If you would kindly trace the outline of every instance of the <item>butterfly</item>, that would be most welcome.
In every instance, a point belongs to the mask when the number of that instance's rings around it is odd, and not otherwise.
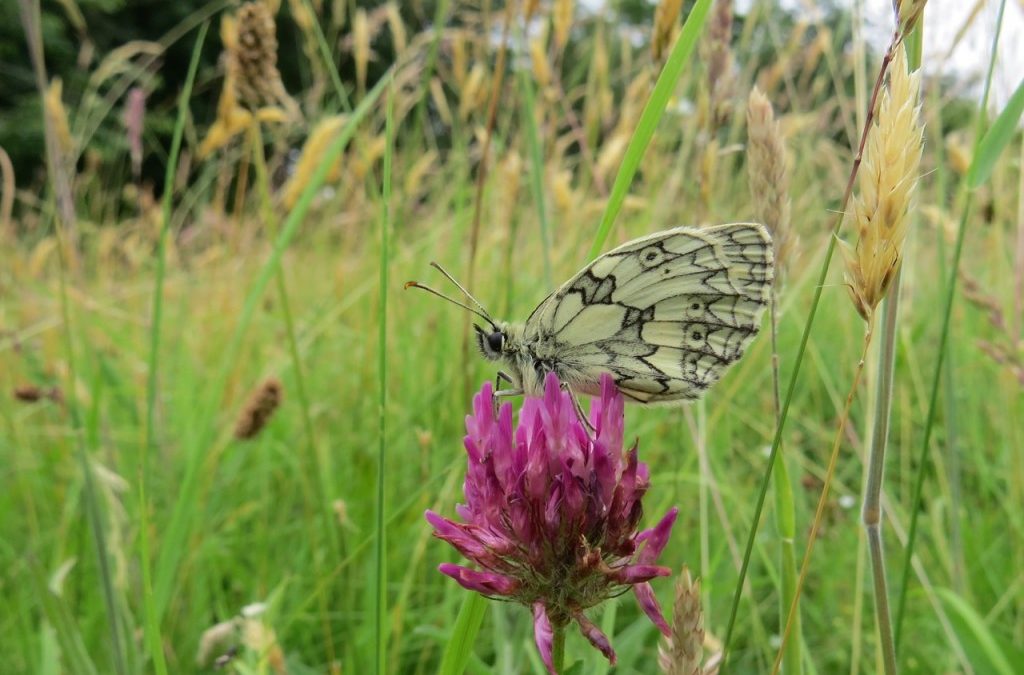
[[[554,372],[573,394],[599,395],[601,374],[608,373],[626,400],[643,404],[669,403],[699,399],[736,362],[759,331],[761,315],[769,300],[774,270],[772,239],[764,226],[754,223],[732,223],[701,228],[681,226],[630,241],[598,257],[541,302],[523,323],[496,321],[470,293],[438,264],[430,263],[472,300],[472,307],[412,280],[405,285],[433,293],[474,313],[487,323],[473,325],[480,354],[508,370],[499,374],[513,386],[499,394],[541,396],[546,373]]]

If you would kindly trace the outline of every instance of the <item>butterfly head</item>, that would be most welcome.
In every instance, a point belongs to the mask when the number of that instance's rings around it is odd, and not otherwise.
[[[476,332],[477,344],[482,355],[489,360],[501,360],[504,356],[505,350],[508,343],[508,332],[504,325],[495,323],[485,328],[478,324],[474,324],[474,328]]]

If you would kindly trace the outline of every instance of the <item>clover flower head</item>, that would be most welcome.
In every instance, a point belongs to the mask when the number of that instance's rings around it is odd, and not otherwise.
[[[553,630],[575,622],[584,636],[614,664],[615,654],[608,639],[583,612],[631,587],[645,613],[666,636],[670,633],[649,582],[654,577],[670,575],[670,569],[654,564],[666,544],[678,511],[674,507],[651,529],[636,531],[643,513],[641,499],[649,486],[648,466],[638,461],[636,445],[623,451],[623,400],[609,376],[602,376],[600,397],[593,399],[589,419],[595,431],[591,433],[578,418],[571,399],[554,374],[547,375],[543,398],[526,398],[514,425],[511,404],[505,403],[495,415],[491,385],[487,382],[475,397],[473,414],[466,417],[467,474],[464,484],[465,503],[456,508],[460,523],[427,510],[426,517],[437,535],[476,565],[476,569],[445,562],[439,569],[466,588],[486,596],[516,601],[532,609],[537,647],[550,673],[555,673],[552,663]]]

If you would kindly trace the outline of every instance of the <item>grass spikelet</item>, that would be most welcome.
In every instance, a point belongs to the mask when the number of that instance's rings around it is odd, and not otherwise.
[[[784,143],[771,104],[761,90],[755,86],[749,97],[746,111],[748,140],[747,151],[748,178],[755,211],[755,219],[764,224],[771,233],[775,249],[776,270],[784,269],[786,256],[791,246],[789,182]]]
[[[676,582],[671,636],[664,639],[664,644],[659,646],[659,665],[662,671],[668,675],[700,675],[705,633],[703,615],[700,598],[700,582],[692,579],[689,569],[684,566]]]
[[[447,127],[451,127],[453,120],[452,113],[440,79],[435,77],[430,80],[430,94],[431,100],[436,108],[438,114],[442,121]]]
[[[323,118],[313,130],[304,144],[293,174],[282,189],[282,203],[286,208],[291,209],[297,201],[319,164],[325,152],[344,126],[345,118],[342,114]],[[340,169],[340,156],[328,174],[328,180],[335,180]]]
[[[921,15],[926,4],[927,0],[894,0],[893,4],[896,17],[900,32],[904,35],[909,34],[915,27]]]
[[[53,122],[53,128],[61,155],[65,159],[73,156],[75,143],[70,130],[67,112],[62,99],[62,79],[56,76],[51,81],[46,90],[43,103],[46,112]]]
[[[678,21],[682,6],[682,0],[661,0],[655,10],[654,21],[651,40],[651,48],[652,58],[656,61],[660,61],[671,45],[678,30]]]
[[[391,2],[386,5],[385,9],[386,19],[396,52],[400,56],[405,50],[408,43],[407,32],[399,11],[398,6],[395,2]]]
[[[13,164],[8,154],[4,149],[0,147],[0,184],[2,188],[0,195],[0,243],[7,237],[13,240],[14,234],[12,227],[12,216],[14,203],[16,184]]]
[[[868,136],[862,165],[858,178],[858,193],[855,197],[852,210],[848,213],[857,229],[859,239],[854,249],[844,244],[843,249],[847,265],[846,277],[853,301],[859,314],[867,321],[883,297],[899,266],[901,251],[906,232],[906,215],[912,202],[919,175],[923,132],[919,117],[918,94],[920,86],[920,72],[909,73],[905,51],[901,46],[897,51],[891,68],[889,82],[882,96],[876,121]]]
[[[486,69],[483,63],[477,62],[472,67],[460,92],[460,97],[458,113],[460,118],[464,120],[484,103],[487,95],[486,78]]]
[[[425,178],[433,173],[437,167],[438,155],[437,151],[431,149],[419,155],[415,162],[404,172],[403,187],[406,198],[415,199],[426,191]]]
[[[228,69],[234,69],[237,77],[234,82],[241,103],[254,110],[264,106],[280,106],[297,119],[301,117],[298,106],[285,89],[277,65],[277,51],[276,24],[270,9],[263,1],[246,2],[239,8],[237,16],[237,38],[233,48],[228,49]]]
[[[945,143],[945,148],[948,162],[951,168],[960,176],[965,176],[972,162],[972,154],[962,135],[957,133],[947,135]]]
[[[452,75],[456,89],[460,92],[465,87],[469,70],[469,62],[467,46],[467,42],[465,37],[461,32],[453,36],[451,44],[451,61]]]
[[[353,53],[356,69],[357,85],[360,91],[365,91],[367,78],[368,65],[370,57],[370,37],[367,13],[365,9],[360,8],[355,11],[352,26]]]
[[[529,47],[532,71],[535,81],[540,89],[545,89],[551,84],[552,78],[552,70],[546,54],[546,46],[548,37],[546,27],[530,40]]]
[[[254,438],[263,430],[276,410],[280,406],[283,394],[283,387],[279,380],[272,377],[265,380],[258,389],[253,392],[238,418],[234,432],[235,439],[246,440]]]
[[[563,51],[567,43],[572,26],[574,7],[574,2],[571,0],[555,0],[552,10],[552,19],[554,46],[559,54]]]
[[[712,129],[720,128],[729,115],[734,85],[733,66],[733,57],[730,46],[732,35],[732,0],[716,0],[707,24],[706,38],[702,43],[702,56],[707,65],[707,84],[709,96],[709,115]]]

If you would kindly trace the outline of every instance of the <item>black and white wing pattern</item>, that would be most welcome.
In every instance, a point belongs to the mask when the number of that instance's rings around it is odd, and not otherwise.
[[[770,235],[761,224],[737,223],[701,228],[679,227],[626,243],[598,258],[540,304],[525,324],[525,337],[550,355],[551,361],[558,364],[561,377],[583,393],[594,394],[602,372],[610,372],[622,394],[642,404],[698,399],[744,351],[759,329],[761,314],[768,302],[773,275],[773,251]]]

